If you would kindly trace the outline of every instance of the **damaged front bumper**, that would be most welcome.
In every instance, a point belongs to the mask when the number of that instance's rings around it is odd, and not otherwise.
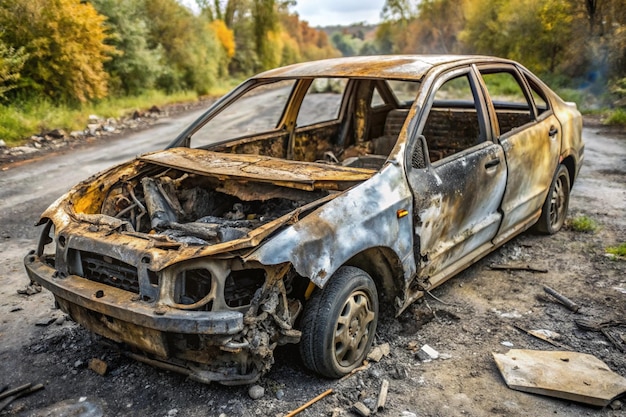
[[[289,318],[289,306],[282,310],[281,284],[265,285],[259,290],[247,311],[209,311],[181,310],[153,300],[145,300],[138,294],[75,275],[58,273],[53,255],[40,255],[33,251],[25,257],[24,262],[28,277],[52,292],[61,309],[81,325],[92,331],[116,342],[129,345],[135,353],[128,354],[133,358],[166,369],[184,374],[193,379],[203,383],[217,382],[227,385],[248,384],[254,382],[273,365],[273,350],[277,344],[299,342],[300,332],[292,329]]]

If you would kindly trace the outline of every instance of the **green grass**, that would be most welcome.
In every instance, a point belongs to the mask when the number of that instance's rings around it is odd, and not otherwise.
[[[626,126],[626,109],[620,108],[616,108],[618,109],[609,110],[607,117],[604,121],[604,124],[609,125],[615,125]]]
[[[597,222],[591,218],[585,215],[581,215],[569,220],[568,224],[571,229],[577,232],[589,233],[593,233],[597,230],[598,226]]]
[[[626,242],[624,242],[617,246],[613,247],[607,247],[606,250],[607,253],[616,256],[614,257],[626,258]]]
[[[109,98],[96,102],[88,103],[78,106],[56,105],[49,100],[42,98],[37,99],[17,100],[7,104],[0,104],[0,139],[4,140],[8,146],[17,146],[27,141],[32,135],[58,128],[68,131],[83,130],[86,126],[89,115],[95,114],[103,118],[113,117],[118,118],[134,111],[147,109],[155,105],[159,107],[169,104],[195,101],[199,98],[195,92],[181,92],[169,95],[161,91],[148,91],[138,96]],[[210,93],[211,96],[219,96],[224,94],[237,84],[239,80],[228,80],[215,87]]]

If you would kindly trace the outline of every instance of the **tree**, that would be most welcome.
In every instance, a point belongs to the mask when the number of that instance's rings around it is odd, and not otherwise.
[[[16,87],[16,84],[20,77],[20,73],[28,56],[24,51],[24,48],[15,49],[4,44],[0,38],[0,100],[4,96],[6,92]]]
[[[221,46],[216,34],[206,19],[192,14],[190,10],[180,4],[175,0],[144,0],[146,19],[149,25],[149,33],[148,44],[151,49],[163,48],[165,70],[157,81],[157,85],[166,91],[187,90],[193,90],[200,94],[206,94],[214,84],[219,76],[220,63],[226,53]]]
[[[55,99],[83,102],[92,98],[100,98],[106,96],[108,75],[104,69],[104,64],[115,50],[112,46],[106,44],[107,36],[105,32],[104,17],[98,13],[91,4],[76,0],[3,0],[0,4],[0,25],[3,29],[2,38],[9,47],[17,48],[24,47],[23,51],[28,54],[26,61],[21,71],[21,76],[24,82],[20,87],[31,92],[42,93]]]
[[[165,69],[162,63],[163,57],[163,50],[158,46],[152,49],[148,46],[149,31],[145,13],[143,0],[91,0],[98,12],[107,17],[106,24],[109,36],[108,43],[115,47],[119,53],[113,55],[111,60],[105,63],[105,67],[111,78],[111,83],[114,90],[126,94],[137,94],[143,90],[153,88],[158,78]]]

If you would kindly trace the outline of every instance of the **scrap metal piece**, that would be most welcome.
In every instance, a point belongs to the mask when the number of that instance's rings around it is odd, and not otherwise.
[[[504,380],[509,388],[521,391],[545,395],[579,402],[596,406],[605,406],[609,404],[616,398],[626,393],[626,378],[615,373],[602,361],[592,355],[575,352],[559,351],[544,351],[513,349],[505,354],[493,353],[493,357]]]
[[[552,296],[560,302],[570,310],[574,312],[579,312],[580,306],[568,298],[558,292],[552,288],[548,286],[544,286],[543,288],[545,292]]]
[[[493,270],[519,271],[525,271],[541,273],[547,273],[549,269],[536,267],[526,264],[492,264],[488,267]]]
[[[147,208],[151,221],[152,228],[157,229],[162,229],[167,227],[168,225],[177,221],[177,217],[161,190],[159,189],[158,184],[153,178],[147,177],[141,180],[142,184]]]

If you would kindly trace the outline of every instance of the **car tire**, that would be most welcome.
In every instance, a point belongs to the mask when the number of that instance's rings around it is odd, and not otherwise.
[[[565,221],[567,215],[570,192],[570,179],[568,169],[563,165],[559,165],[549,190],[546,200],[543,205],[540,217],[534,228],[541,233],[550,235],[559,231],[562,227]]]
[[[375,333],[378,319],[378,293],[373,280],[366,272],[356,267],[344,266],[339,269],[323,289],[317,288],[305,306],[302,322],[302,337],[300,343],[300,353],[305,366],[311,370],[329,378],[338,378],[347,374],[357,367],[361,365],[371,347]]]

